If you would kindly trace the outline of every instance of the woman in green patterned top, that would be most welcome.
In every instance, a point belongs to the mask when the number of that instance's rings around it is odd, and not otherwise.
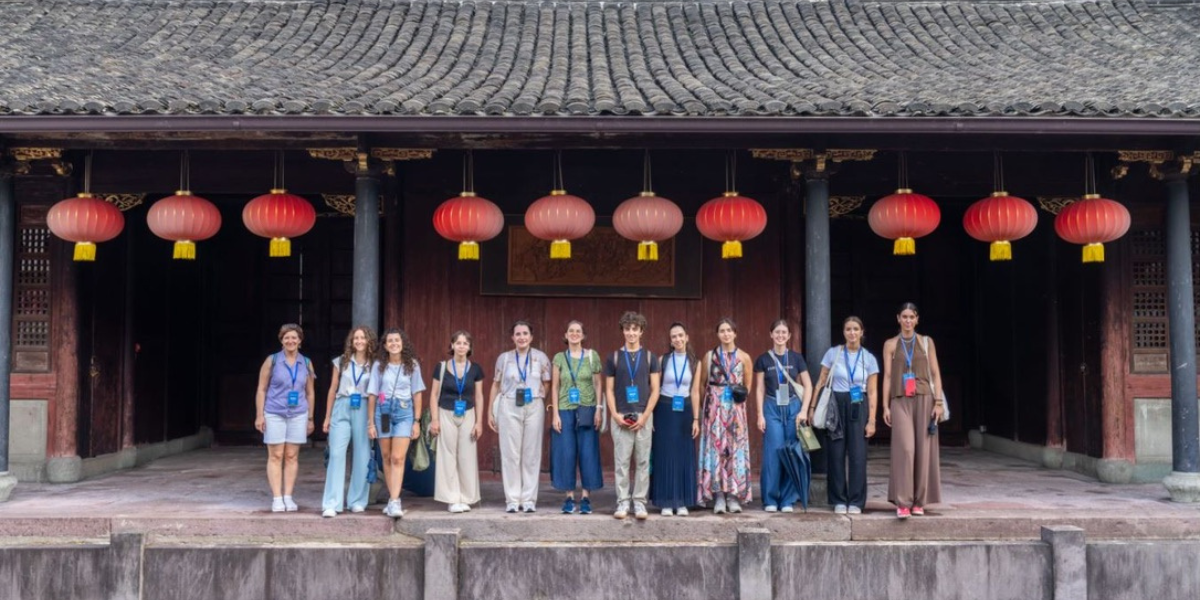
[[[568,349],[554,356],[551,384],[553,414],[551,438],[551,478],[554,489],[567,492],[561,512],[571,514],[577,509],[574,499],[577,469],[582,483],[581,499],[578,506],[580,514],[592,513],[589,492],[603,487],[598,431],[601,421],[598,403],[601,387],[601,365],[598,353],[582,347],[585,337],[582,322],[573,320],[568,323],[564,339]]]

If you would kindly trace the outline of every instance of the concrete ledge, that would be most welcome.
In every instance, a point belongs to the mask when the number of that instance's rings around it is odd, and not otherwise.
[[[77,456],[69,456],[67,457],[53,457],[47,460],[46,467],[46,480],[52,483],[71,483],[81,480],[83,470],[82,465],[82,459]]]
[[[967,433],[973,447],[978,447],[988,451],[1028,461],[1050,469],[1060,469],[1072,471],[1109,483],[1129,483],[1135,479],[1134,475],[1137,468],[1131,461],[1123,459],[1100,459],[1060,449],[1012,440],[972,430]]]

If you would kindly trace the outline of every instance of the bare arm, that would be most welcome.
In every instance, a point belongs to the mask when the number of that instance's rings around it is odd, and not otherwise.
[[[939,364],[937,359],[936,350],[933,339],[927,336],[928,344],[928,358],[930,362],[931,374],[933,381],[930,382],[935,400],[933,417],[939,420],[944,409],[944,388],[941,377]]]
[[[764,373],[757,371],[754,375],[754,394],[758,417],[757,421],[757,425],[760,432],[765,432],[766,428],[766,422],[765,415],[763,411],[764,405]]]
[[[271,373],[271,359],[268,357],[260,368],[259,380],[256,392],[256,409],[255,426],[258,431],[263,432],[265,427],[265,396],[269,384]]]
[[[559,392],[561,383],[559,369],[552,366],[551,373],[550,394],[547,398],[550,404],[553,415],[552,427],[560,434],[562,430],[561,417],[558,404]]]
[[[697,438],[700,430],[701,412],[701,402],[700,363],[698,362],[693,368],[693,373],[697,375],[693,377],[690,395],[693,419],[692,432],[693,439]]]
[[[336,393],[340,383],[340,371],[335,365],[332,369],[331,382],[327,397],[327,404],[325,414],[323,429],[327,434],[329,429],[332,409],[336,397]]]
[[[619,418],[616,408],[614,390],[615,375],[610,376],[606,374],[605,379],[606,402],[610,416],[614,422],[621,426],[625,426],[623,419]]]
[[[875,421],[877,409],[877,399],[878,393],[877,389],[878,373],[869,376],[867,389],[869,404],[869,413],[865,431],[866,437],[869,438],[873,436],[875,432]]]

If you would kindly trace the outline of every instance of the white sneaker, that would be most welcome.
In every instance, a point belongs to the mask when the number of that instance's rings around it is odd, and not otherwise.
[[[774,505],[768,505],[764,507],[764,511],[769,513],[773,513],[778,511],[778,508]]]
[[[794,511],[794,507],[789,505],[790,506],[785,506],[780,509],[782,513],[793,513]]]
[[[365,507],[361,506],[353,506],[350,508],[350,512],[355,513],[361,513],[365,511]]]
[[[642,502],[638,501],[634,503],[634,508],[635,518],[639,520],[644,520],[648,518],[648,513],[645,504]]]
[[[534,502],[525,502],[522,507],[523,512],[531,513],[536,512],[536,506]]]
[[[463,512],[461,507],[463,506],[458,503],[453,503],[448,506],[448,511],[452,513],[459,513]]]
[[[514,513],[518,512],[519,508],[519,504],[515,502],[510,502],[512,503],[507,503],[506,508],[506,513]]]
[[[283,501],[285,508],[286,512],[294,512],[298,511],[298,505],[294,501],[293,496],[284,496]]]
[[[460,503],[461,512],[469,512],[471,511],[471,507],[469,504],[465,503]]]
[[[738,513],[742,512],[742,508],[736,498],[730,497],[727,501],[727,508],[730,513]]]
[[[688,516],[689,513],[687,508],[685,507],[681,507],[676,510],[676,515],[679,516]]]
[[[322,518],[332,518],[337,515],[337,511],[333,509],[325,509],[322,513]]]
[[[837,504],[832,511],[836,514],[847,514],[848,510],[847,505],[843,504]]]
[[[623,500],[618,503],[617,508],[613,516],[617,519],[624,519],[628,516],[628,512],[630,504],[628,500]]]
[[[286,512],[286,507],[284,501],[282,497],[274,497],[272,503],[271,512]]]
[[[661,510],[661,515],[669,517],[674,515],[674,510],[669,508],[665,508]]]
[[[390,500],[385,508],[385,515],[394,518],[399,518],[403,516],[403,512],[400,500]]]
[[[862,509],[855,505],[850,505],[847,510],[848,514],[862,514]]]
[[[719,494],[716,498],[713,510],[714,514],[722,514],[726,513],[726,500],[723,494]]]

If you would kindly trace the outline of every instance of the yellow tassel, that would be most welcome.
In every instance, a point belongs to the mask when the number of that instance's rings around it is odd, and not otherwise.
[[[90,262],[95,261],[96,253],[96,245],[91,242],[77,242],[74,247],[74,251],[73,260]]]
[[[739,258],[743,257],[742,250],[742,245],[740,241],[736,240],[726,241],[722,247],[722,259]]]
[[[658,248],[656,242],[652,241],[639,242],[638,249],[638,261],[658,261]]]
[[[270,257],[291,257],[291,246],[289,238],[272,238],[270,244]]]
[[[480,258],[480,251],[478,243],[474,241],[464,241],[459,244],[458,253],[458,260],[474,260],[478,261]]]
[[[1104,262],[1105,258],[1104,247],[1102,243],[1091,243],[1083,246],[1083,256],[1082,263]]]
[[[915,240],[910,237],[903,237],[895,240],[893,254],[899,256],[915,255]]]
[[[1010,261],[1012,257],[1011,243],[1007,241],[996,241],[991,243],[990,248],[990,261]]]
[[[173,255],[173,259],[182,260],[196,260],[196,246],[194,242],[185,240],[175,241]]]
[[[571,245],[569,240],[555,240],[551,242],[550,253],[550,259],[571,259]]]

